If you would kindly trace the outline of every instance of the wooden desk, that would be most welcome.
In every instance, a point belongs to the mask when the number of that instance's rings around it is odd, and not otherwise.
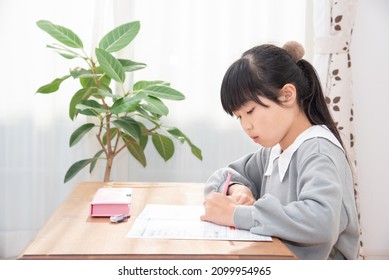
[[[184,259],[188,260],[195,259],[296,259],[294,255],[279,239],[275,238],[270,242],[224,241],[200,240],[180,240],[158,239],[135,239],[125,238],[136,218],[147,203],[162,204],[203,204],[203,184],[187,183],[110,183],[114,187],[130,187],[134,189],[132,197],[131,216],[126,222],[118,223],[110,223],[109,218],[93,218],[89,216],[90,203],[97,189],[107,184],[100,182],[85,182],[76,186],[68,197],[60,206],[22,254],[19,259],[154,259]]]

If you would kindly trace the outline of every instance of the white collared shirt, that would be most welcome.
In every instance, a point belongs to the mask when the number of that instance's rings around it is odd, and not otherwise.
[[[324,138],[330,141],[337,146],[343,150],[342,146],[335,136],[332,133],[325,125],[315,125],[302,132],[295,140],[286,150],[281,153],[281,148],[279,144],[273,147],[271,150],[268,166],[264,175],[269,177],[272,173],[274,162],[279,157],[278,163],[280,182],[282,182],[284,177],[286,173],[293,155],[304,142],[309,139],[319,137]]]

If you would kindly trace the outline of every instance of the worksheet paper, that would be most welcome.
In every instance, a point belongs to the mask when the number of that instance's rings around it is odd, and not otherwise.
[[[176,239],[197,239],[220,240],[253,241],[271,241],[272,237],[254,234],[245,230],[241,230],[225,226],[221,226],[208,222],[201,221],[200,216],[204,213],[204,209],[203,205],[166,205],[148,204],[136,219],[132,227],[127,235],[128,238],[153,238]]]

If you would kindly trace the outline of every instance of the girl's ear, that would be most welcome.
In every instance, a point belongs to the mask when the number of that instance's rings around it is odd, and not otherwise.
[[[279,95],[278,100],[284,105],[282,106],[290,107],[296,102],[297,94],[297,92],[295,86],[292,84],[289,83],[284,85],[280,92],[280,97]]]

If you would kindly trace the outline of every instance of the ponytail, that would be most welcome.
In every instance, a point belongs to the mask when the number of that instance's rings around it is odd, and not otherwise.
[[[312,65],[308,61],[301,59],[296,63],[302,71],[308,83],[308,89],[305,95],[300,96],[300,106],[304,111],[310,122],[315,125],[326,125],[328,128],[334,135],[344,148],[343,142],[340,135],[336,125],[330,113],[326,102],[318,75],[316,71]]]

